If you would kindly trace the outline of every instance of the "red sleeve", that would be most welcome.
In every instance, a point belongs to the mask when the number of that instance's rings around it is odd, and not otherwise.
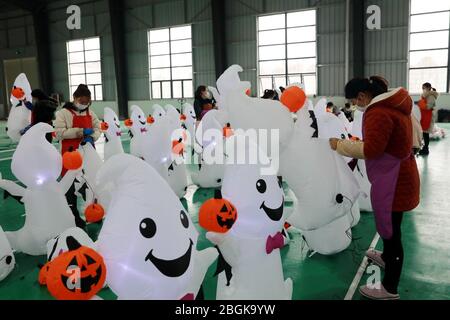
[[[393,122],[391,118],[385,113],[381,110],[373,110],[372,112],[368,112],[365,118],[364,123],[364,155],[366,159],[374,159],[380,157],[384,153],[391,136],[393,129]]]

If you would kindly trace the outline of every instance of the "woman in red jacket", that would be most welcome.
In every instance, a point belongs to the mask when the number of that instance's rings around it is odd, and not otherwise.
[[[360,288],[361,295],[371,299],[384,300],[394,300],[399,299],[398,286],[403,264],[403,248],[401,238],[401,225],[404,212],[414,210],[419,204],[420,183],[418,171],[414,155],[412,154],[413,132],[411,115],[412,109],[412,101],[407,91],[403,88],[398,88],[388,92],[388,84],[386,80],[380,77],[372,77],[368,79],[355,78],[346,85],[345,92],[347,99],[351,99],[352,103],[365,110],[363,121],[363,140],[359,142],[354,142],[347,140],[330,139],[330,144],[332,148],[342,155],[365,160],[369,179],[372,185],[371,194],[371,199],[374,210],[377,230],[383,240],[384,252],[369,250],[366,255],[376,264],[385,269],[384,280],[377,286],[364,286]]]

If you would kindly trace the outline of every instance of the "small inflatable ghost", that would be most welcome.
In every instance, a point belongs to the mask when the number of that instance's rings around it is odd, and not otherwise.
[[[228,265],[223,272],[219,273],[216,298],[220,300],[290,300],[292,296],[293,284],[291,279],[284,280],[280,249],[284,244],[284,239],[281,233],[286,217],[284,209],[284,194],[280,180],[273,174],[265,174],[261,169],[270,164],[269,160],[253,141],[249,140],[245,143],[245,154],[260,154],[259,163],[249,164],[247,159],[246,164],[239,164],[227,162],[222,187],[222,196],[237,208],[237,220],[227,233],[208,232],[206,236],[212,242],[217,245],[224,259]],[[237,146],[237,136],[233,136],[227,142],[227,153],[233,148]],[[271,171],[276,172],[273,167]]]
[[[142,141],[142,158],[156,170],[164,180],[168,181],[168,168],[173,162],[171,150],[170,127],[169,120],[165,117],[164,117],[152,124],[149,128],[148,134],[145,135]]]
[[[156,122],[162,118],[165,117],[166,113],[166,112],[160,105],[156,104],[154,105],[153,106],[153,110],[152,117],[154,121],[155,122]]]
[[[373,212],[370,195],[371,191],[371,184],[368,178],[365,161],[359,159],[353,172],[354,172],[355,177],[359,184],[363,194],[360,195],[358,200],[361,211]],[[353,137],[361,140],[363,139],[362,134],[363,115],[364,113],[358,110],[355,110],[354,115],[354,119],[351,134]],[[420,115],[420,109],[419,112]]]
[[[217,257],[217,251],[212,247],[199,252],[196,248],[198,233],[189,216],[178,199],[169,186],[153,168],[143,161],[129,155],[115,155],[107,162],[98,175],[99,185],[114,179],[117,188],[115,191],[97,243],[98,252],[103,256],[108,271],[107,282],[110,289],[121,299],[193,299],[198,292],[207,270]]]
[[[69,243],[71,238],[76,240],[77,242],[83,246],[89,247],[93,249],[97,249],[95,245],[91,238],[87,234],[87,233],[78,227],[74,227],[69,229],[52,239],[47,242],[47,261],[52,261],[60,255],[68,251],[69,251]]]
[[[5,232],[13,249],[31,255],[43,255],[47,253],[46,246],[48,241],[67,229],[75,226],[75,220],[67,202],[65,195],[74,181],[77,171],[70,171],[58,182],[62,166],[62,157],[55,147],[45,139],[45,134],[55,131],[49,124],[39,123],[29,129],[22,138],[13,156],[11,167],[12,172],[26,187],[26,189],[10,181],[0,179],[0,187],[15,196],[21,197],[25,205],[25,224],[20,230],[13,232]]]
[[[8,116],[7,127],[7,134],[10,139],[14,142],[18,142],[21,138],[20,131],[29,125],[31,121],[31,112],[25,105],[25,101],[32,102],[31,87],[25,74],[21,73],[15,80],[13,88],[16,88],[21,94],[16,96],[11,93],[10,101],[12,106]]]
[[[130,153],[137,157],[142,157],[142,144],[143,138],[146,134],[148,130],[147,118],[141,108],[137,105],[133,105],[130,109],[131,111],[131,115],[130,119],[132,123],[131,122],[130,133],[131,138],[130,145]]]
[[[222,132],[226,119],[223,111],[212,110],[205,114],[200,123],[196,132],[196,139],[201,147],[199,159],[199,171],[192,173],[192,179],[194,183],[202,188],[216,188],[221,186],[222,181],[225,169],[225,160],[223,144],[224,139]],[[217,131],[216,135],[213,134],[212,130]],[[215,142],[215,138],[221,139]]]
[[[4,280],[7,276],[11,273],[15,266],[15,258],[13,252],[6,236],[3,230],[0,225],[0,281]]]
[[[187,103],[183,103],[183,114],[185,118],[184,123],[186,127],[186,129],[189,133],[191,138],[195,136],[196,124],[197,120],[194,108],[191,104]]]
[[[298,119],[295,125],[295,130],[287,147],[283,150],[280,156],[280,172],[286,179],[297,198],[300,205],[289,218],[288,222],[301,231],[308,244],[309,248],[321,254],[335,254],[347,248],[351,241],[351,225],[359,220],[358,216],[353,217],[353,210],[358,211],[358,208],[352,209],[360,193],[359,186],[349,167],[341,156],[332,151],[327,140],[314,138],[317,134],[314,123],[314,115],[303,107],[297,114]]]
[[[121,139],[122,131],[121,133],[120,123],[119,119],[116,113],[110,108],[106,107],[104,110],[104,123],[107,125],[104,132],[105,136],[104,157],[105,161],[114,155],[124,153]]]

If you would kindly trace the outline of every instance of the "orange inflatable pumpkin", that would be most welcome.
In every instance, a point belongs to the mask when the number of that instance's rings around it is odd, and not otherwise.
[[[147,117],[147,122],[148,124],[152,124],[156,121],[154,119],[151,115]]]
[[[280,99],[281,103],[287,107],[291,112],[295,113],[303,107],[306,101],[306,95],[305,93],[300,87],[296,86],[291,86],[293,87],[286,88],[283,92]]]
[[[250,96],[251,94],[251,90],[249,89],[247,89],[246,92],[245,92],[247,96]]]
[[[130,119],[126,119],[124,122],[125,126],[127,127],[131,127],[133,125],[133,121]]]
[[[63,167],[67,170],[77,170],[81,167],[83,162],[81,154],[76,150],[73,149],[73,147],[70,147],[68,151],[63,154]]]
[[[85,217],[87,222],[90,223],[94,223],[98,222],[102,220],[105,214],[105,212],[103,206],[97,203],[99,202],[95,198],[94,203],[93,203],[86,207],[85,212]]]
[[[104,122],[102,122],[101,125],[101,130],[103,131],[107,131],[109,127],[108,123]]]
[[[177,155],[182,155],[184,151],[184,143],[182,141],[184,140],[181,138],[178,140],[173,140],[172,143],[172,152]]]
[[[66,252],[60,255],[52,261],[46,264],[41,271],[39,277],[39,282],[46,285],[51,295],[58,300],[89,300],[102,289],[106,278],[106,267],[102,257],[94,250],[89,247],[81,246],[77,249]]]
[[[25,93],[22,88],[14,86],[11,93],[16,99],[21,100],[25,97]]]
[[[223,129],[223,135],[226,139],[227,138],[233,135],[233,131],[231,127],[230,123],[227,123],[225,127]]]
[[[187,115],[181,114],[180,116],[180,120],[183,121],[185,121],[187,119],[186,116]]]
[[[220,233],[225,233],[229,231],[237,219],[237,211],[235,207],[227,200],[222,198],[221,191],[217,189],[215,192],[215,197],[212,199],[206,201],[201,207],[199,213],[199,222],[200,226],[208,231]]]

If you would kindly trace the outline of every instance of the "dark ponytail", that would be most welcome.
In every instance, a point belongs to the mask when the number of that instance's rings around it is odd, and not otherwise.
[[[427,88],[427,89],[435,92],[437,91],[436,89],[432,87],[431,83],[427,82],[428,83],[424,83],[423,86],[423,87]]]
[[[365,78],[355,78],[348,82],[345,88],[345,95],[346,99],[353,99],[357,97],[359,93],[366,93],[370,94],[372,98],[373,98],[387,92],[389,84],[387,80],[380,76],[371,76],[369,79]]]
[[[83,84],[80,84],[74,92],[73,94],[73,98],[87,97],[91,98],[91,93],[87,85]]]

